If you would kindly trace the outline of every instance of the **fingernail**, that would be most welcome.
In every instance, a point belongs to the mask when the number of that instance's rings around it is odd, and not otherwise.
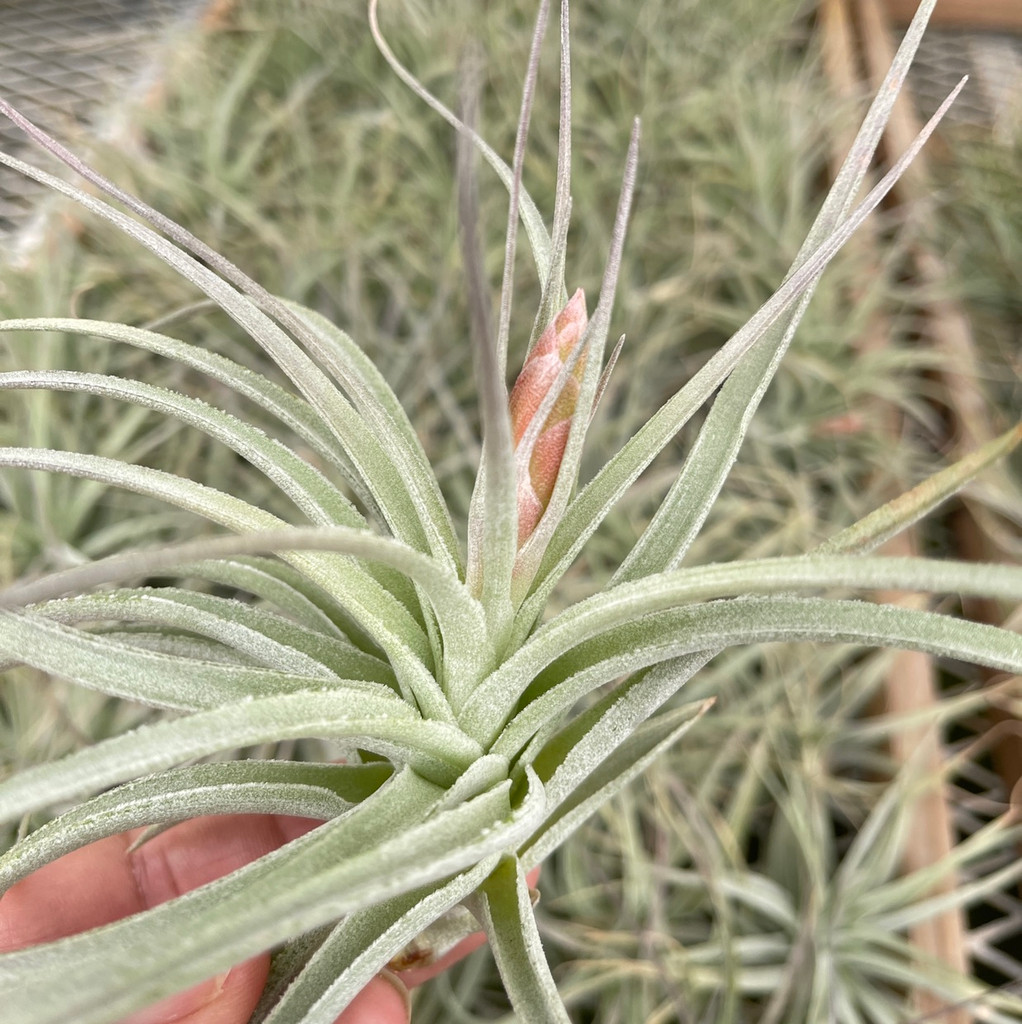
[[[402,999],[405,1009],[405,1020],[410,1020],[411,1012],[411,1001],[408,988],[397,974],[387,969],[380,971],[380,977],[394,988]]]
[[[123,1019],[122,1024],[172,1024],[183,1020],[207,1006],[219,997],[225,986],[230,971],[226,971],[186,991],[164,999]]]

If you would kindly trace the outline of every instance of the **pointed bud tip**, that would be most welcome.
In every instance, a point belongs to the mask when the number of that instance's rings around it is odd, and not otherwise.
[[[516,451],[543,403],[584,334],[588,322],[584,289],[578,288],[565,306],[546,328],[529,354],[510,394],[509,408]],[[541,518],[555,486],[575,409],[585,358],[584,353],[576,363],[528,452],[528,472],[522,473],[518,484],[519,546],[523,544]]]

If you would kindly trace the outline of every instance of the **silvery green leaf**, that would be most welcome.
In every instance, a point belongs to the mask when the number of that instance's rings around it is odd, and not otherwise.
[[[369,0],[369,21],[374,40],[381,54],[400,79],[416,94],[460,133],[467,135],[507,189],[512,190],[513,171],[488,143],[423,87],[419,82],[398,60],[381,33],[378,20],[378,0]],[[529,240],[540,280],[548,279],[550,267],[550,239],[543,219],[528,193],[522,188],[520,203],[521,218]]]
[[[276,608],[307,628],[353,642],[362,650],[369,648],[379,653],[379,648],[358,631],[341,605],[325,591],[317,587],[297,570],[283,562],[269,557],[246,556],[211,559],[180,566],[178,572],[181,577],[193,577],[248,593]],[[359,637],[358,643],[353,634]]]
[[[329,820],[372,794],[391,774],[387,764],[343,765],[251,760],[195,765],[130,782],[83,803],[39,827],[0,858],[0,893],[42,866],[75,849],[105,837],[152,824],[171,823],[206,814],[276,813]]]
[[[384,662],[363,652],[338,636],[307,628],[265,609],[256,608],[238,601],[171,587],[158,588],[139,588],[52,600],[31,606],[32,613],[70,626],[88,622],[120,621],[151,624],[199,634],[240,653],[267,667],[291,674],[304,673],[325,678],[359,679],[393,686],[393,674]]]
[[[563,781],[573,772],[584,774],[589,769],[577,767],[584,764],[591,767],[610,753],[681,688],[710,658],[712,651],[699,653],[661,663],[622,682],[565,722],[564,717],[570,707],[558,704],[553,711],[543,696],[527,703],[505,728],[491,749],[491,753],[514,757],[532,765],[544,783],[550,805],[555,806],[564,796]]]
[[[842,642],[925,651],[1009,671],[1022,669],[1022,639],[1007,631],[938,614],[864,602],[842,600],[751,597],[718,601],[645,614],[626,624],[613,626],[577,644],[566,637],[556,654],[548,649],[533,663],[531,656],[540,652],[526,646],[480,684],[460,716],[463,727],[485,745],[492,744],[536,675],[556,658],[553,670],[540,678],[529,694],[531,700],[559,685],[570,686],[573,674],[592,669],[589,681],[592,687],[620,675],[678,656],[735,645],[779,641]]]
[[[990,594],[1017,600],[1022,599],[1022,570],[1012,566],[986,566],[979,573],[975,564],[919,559],[890,559],[832,555],[758,560],[676,570],[618,586],[577,603],[541,627],[498,668],[476,688],[462,710],[460,719],[471,733],[491,742],[512,708],[530,686],[535,696],[555,685],[554,675],[535,682],[558,658],[562,662],[555,676],[561,678],[602,661],[623,673],[652,663],[646,657],[661,660],[657,646],[671,647],[680,639],[686,649],[675,648],[675,655],[716,647],[708,636],[705,643],[676,632],[670,623],[688,621],[684,612],[675,620],[658,613],[691,601],[732,594],[783,593],[798,589],[847,586],[874,589],[879,587]],[[949,632],[963,623],[946,617],[937,617],[948,623]],[[722,620],[731,615],[727,603],[719,603]],[[742,601],[738,608],[751,609],[753,605]],[[898,646],[892,635],[888,646]]]
[[[398,404],[380,374],[365,371],[367,360],[354,360],[335,337],[327,340],[297,308],[274,297],[239,268],[174,221],[116,186],[0,99],[0,110],[47,151],[171,238],[173,243],[71,185],[62,190],[60,180],[5,156],[10,165],[64,193],[120,227],[205,292],[218,305],[237,321],[271,356],[321,414],[396,532],[417,548],[416,540],[424,536],[433,555],[445,564],[457,568],[458,558],[455,535],[430,467],[413,440],[415,435],[403,429],[404,417],[391,415]],[[280,326],[301,342],[314,359],[332,372],[372,428],[364,435],[358,434],[359,421],[328,378]],[[408,516],[410,498],[424,516],[418,521]]]
[[[501,374],[506,373],[512,304],[519,215],[523,190],[522,175],[528,135],[537,87],[540,54],[549,16],[550,0],[540,0],[537,13],[524,80],[512,161],[503,269],[500,292],[500,304],[496,340],[496,364]],[[562,33],[561,60],[563,85],[565,53]],[[563,254],[554,252],[553,264],[563,260]],[[559,139],[559,162],[564,142]],[[565,98],[562,93],[561,98],[563,123],[563,105]]]
[[[423,523],[388,449],[386,431],[367,429],[367,425],[313,360],[271,319],[249,299],[208,268],[151,229],[78,188],[1,152],[0,162],[66,196],[110,222],[159,257],[183,277],[201,289],[255,339],[288,376],[328,426],[396,535],[420,550],[430,550],[430,541],[434,541],[433,554],[444,556],[444,548],[437,549],[431,523]],[[11,117],[11,109],[0,99],[0,107]],[[72,157],[71,163],[81,171],[81,162]],[[63,148],[54,142],[51,151]],[[46,136],[35,129],[35,137]]]
[[[933,475],[913,488],[877,509],[815,548],[817,554],[848,552],[868,553],[920,519],[957,492],[983,469],[1013,451],[1022,440],[1022,423]]]
[[[223,665],[233,668],[242,667],[265,668],[254,660],[236,651],[231,650],[207,638],[178,634],[164,629],[126,625],[119,629],[110,627],[89,627],[88,632],[101,634],[105,639],[123,645],[130,650],[144,650],[177,659]],[[4,665],[4,669],[19,664],[17,658],[8,658]]]
[[[555,777],[558,806],[520,852],[526,869],[540,863],[606,801],[612,798],[682,736],[712,705],[712,700],[662,712],[641,724],[605,758],[593,758],[594,750],[580,749],[578,759],[566,758],[560,779]],[[587,761],[592,765],[589,771],[582,770]]]
[[[509,763],[507,758],[497,753],[487,752],[473,762],[466,770],[448,789],[436,805],[436,811],[455,806],[463,801],[489,789],[508,778]]]
[[[306,658],[296,672],[175,657],[70,627],[33,612],[18,613],[0,608],[0,658],[5,664],[21,663],[105,693],[159,707],[190,711],[212,708],[254,696],[299,691],[340,684],[354,692],[385,691],[378,683],[339,680],[332,672]]]
[[[164,388],[115,376],[64,370],[14,371],[0,374],[0,389],[38,389],[79,392],[109,397],[136,404],[165,417],[176,418],[226,445],[259,470],[281,490],[311,522],[322,525],[364,526],[364,521],[351,504],[320,472],[298,457],[289,448],[229,413],[216,409],[204,402]]]
[[[562,0],[560,7],[560,62],[558,143],[554,208],[551,232],[549,269],[546,276],[540,275],[541,295],[528,346],[530,352],[544,329],[564,307],[568,298],[565,282],[565,267],[571,208],[571,191],[572,89],[569,2]]]
[[[258,1002],[247,1024],[264,1024],[267,1015],[275,1006],[289,986],[322,942],[338,926],[326,924],[287,941],[271,952],[269,972]]]
[[[394,851],[394,838],[409,821],[421,817],[439,791],[410,770],[404,770],[349,811],[235,872],[168,902],[108,926],[31,949],[0,955],[0,997],[6,1011],[25,1024],[64,1024],[70,1018],[81,1024],[104,1024],[229,967],[255,953],[331,921],[348,912],[422,883],[404,881],[417,852],[406,845]],[[503,813],[501,794],[486,803],[483,821]],[[383,862],[381,851],[392,857]]]
[[[56,332],[119,342],[162,356],[203,373],[267,411],[340,472],[362,501],[375,511],[375,506],[364,485],[357,477],[328,427],[307,402],[259,374],[219,354],[160,333],[124,324],[95,320],[47,317],[41,318],[0,320],[0,331]]]
[[[532,774],[524,802],[512,810],[506,784],[423,821],[439,790],[410,770],[405,770],[356,807],[245,867],[167,903],[101,929],[30,949],[0,956],[0,993],[6,1006],[23,1024],[64,1024],[69,1007],[77,1024],[100,1024],[175,992],[262,950],[348,914],[453,875],[522,840],[536,827],[545,809],[542,786]]]
[[[523,865],[518,857],[505,856],[476,893],[468,902],[470,908],[483,925],[506,990],[520,1024],[571,1024],[550,971],[536,924],[532,903]]]
[[[534,589],[518,613],[514,643],[527,636],[554,586],[619,498],[738,364],[760,337],[799,300],[804,291],[816,281],[832,258],[892,188],[938,124],[964,84],[964,79],[937,111],[915,141],[867,196],[784,282],[764,305],[672,398],[653,414],[603,467],[567,507],[552,536],[537,574]]]
[[[585,351],[586,363],[577,399],[577,411],[573,418],[554,489],[542,518],[519,552],[515,567],[513,601],[516,608],[521,605],[542,562],[544,554],[564,515],[577,482],[585,439],[601,379],[606,342],[617,286],[627,226],[637,175],[639,123],[636,118],[632,129],[612,235],[597,305],[573,357],[578,360]],[[566,362],[559,375],[559,384],[563,386],[574,360]],[[534,418],[540,425],[546,420],[542,410]]]
[[[728,475],[754,415],[801,320],[816,286],[810,283],[798,303],[769,328],[725,381],[679,474],[650,523],[615,574],[612,583],[637,578],[677,567],[700,529]],[[936,0],[922,2],[829,193],[792,266],[793,273],[828,236],[847,213],[859,191],[920,42]]]
[[[68,475],[97,480],[164,500],[235,530],[265,529],[283,524],[278,518],[235,497],[170,473],[142,466],[132,466],[117,460],[89,454],[25,448],[1,448],[0,453],[0,466],[67,473]]]
[[[340,602],[298,570],[277,558],[254,556],[241,556],[202,560],[177,567],[173,572],[182,578],[192,577],[236,589],[256,597],[310,628],[346,640],[365,653],[384,661],[385,655],[378,645],[355,621]]]
[[[318,344],[315,350],[317,357],[339,381],[370,429],[386,440],[389,454],[394,460],[406,493],[416,507],[419,518],[430,537],[429,549],[439,562],[457,572],[461,571],[460,551],[453,524],[434,473],[402,406],[375,365],[347,334],[320,314],[293,302],[282,302],[306,329],[303,339],[315,338]]]
[[[482,432],[481,456],[469,507],[467,581],[471,594],[479,598],[485,610],[488,631],[498,651],[503,650],[512,617],[509,591],[516,550],[517,527],[516,475],[506,382],[506,368],[499,352],[500,339],[494,333],[482,241],[479,195],[473,147],[468,136],[460,133],[457,139],[456,177],[459,235],[468,304],[473,367]],[[509,190],[510,206],[504,265],[505,285],[515,242],[515,215],[521,181],[521,161],[528,118],[527,108],[535,79],[535,62],[548,1],[542,0],[540,14],[533,37],[523,97],[523,116],[516,132],[515,158]],[[472,127],[478,106],[477,62],[465,61],[462,66],[462,104],[468,126]],[[501,290],[501,328],[509,299],[506,289]]]
[[[104,741],[52,763],[36,765],[0,783],[0,820],[10,820],[61,801],[83,797],[108,786],[217,752],[255,744],[295,738],[347,739],[400,763],[407,763],[426,775],[449,785],[481,752],[477,744],[455,728],[444,723],[422,720],[407,703],[375,684],[359,684],[356,688],[335,684],[328,689],[250,699],[179,719],[154,723]]]
[[[420,889],[348,915],[326,938],[260,1024],[331,1024],[372,978],[446,913],[476,889],[497,864],[499,855],[492,854],[467,871],[436,888]]]
[[[341,598],[348,611],[362,627],[372,634],[391,658],[402,689],[439,717],[449,713],[438,684],[426,668],[433,656],[421,628],[398,601],[352,561],[330,552],[288,551],[284,557],[326,591]],[[223,492],[167,472],[84,454],[32,449],[0,448],[0,465],[53,471],[98,480],[165,500],[243,534],[286,526],[277,517]],[[13,587],[2,597],[6,601],[33,601],[52,595],[52,580],[87,578],[102,562],[52,576],[51,580]],[[112,556],[104,563],[123,566],[129,574],[143,573],[158,560],[153,550],[144,553]],[[178,547],[179,556],[172,564],[209,557],[201,541]],[[374,536],[351,531],[371,544]],[[248,541],[241,539],[242,550]]]
[[[39,601],[53,594],[114,582],[192,561],[228,556],[277,552],[302,569],[311,561],[320,571],[320,584],[342,599],[349,610],[363,612],[358,621],[377,638],[394,661],[400,680],[402,671],[416,700],[428,703],[424,709],[434,717],[452,718],[440,685],[427,670],[432,650],[408,649],[399,615],[408,615],[389,592],[377,588],[375,595],[359,578],[359,563],[340,562],[330,553],[339,552],[390,566],[413,580],[430,601],[442,634],[444,672],[467,687],[489,667],[495,655],[485,628],[483,608],[449,569],[394,539],[344,527],[322,528],[282,528],[274,531],[246,532],[241,536],[189,542],[116,555],[10,588],[0,595],[0,606]],[[325,557],[340,567],[334,575],[324,579],[321,569]],[[393,623],[399,627],[388,635],[387,626]],[[118,473],[116,462],[108,470]]]

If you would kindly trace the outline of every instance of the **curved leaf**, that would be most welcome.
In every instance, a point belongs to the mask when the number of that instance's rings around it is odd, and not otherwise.
[[[141,406],[162,416],[176,418],[226,445],[260,471],[282,491],[311,522],[323,525],[365,526],[365,522],[348,499],[319,472],[284,445],[236,417],[201,401],[162,387],[109,375],[62,370],[23,370],[0,373],[0,390],[29,389],[80,392],[114,398]]]
[[[350,615],[336,599],[293,567],[275,557],[239,556],[204,560],[179,566],[175,571],[182,578],[193,577],[248,593],[277,608],[307,628],[349,641],[362,651],[380,659],[384,657],[380,648],[354,621]]]
[[[872,558],[832,555],[757,560],[679,570],[620,585],[576,604],[543,626],[475,690],[461,711],[460,720],[473,735],[485,736],[487,744],[493,740],[496,723],[513,708],[527,686],[554,661],[592,639],[592,649],[602,651],[598,659],[641,668],[639,658],[631,659],[628,652],[637,650],[634,643],[648,643],[649,629],[643,618],[690,601],[735,594],[782,593],[799,589],[844,586],[933,591],[953,591],[1022,600],[1022,568],[910,558]],[[716,646],[712,641],[677,653],[687,653]],[[1012,634],[1005,633],[1002,642],[1010,645]],[[957,625],[961,622],[942,616],[940,620]],[[636,628],[623,627],[630,620]],[[748,642],[732,638],[728,643]],[[713,607],[728,608],[724,602]]]
[[[426,667],[433,657],[421,628],[397,600],[351,560],[332,553],[304,553],[293,551],[284,553],[288,561],[326,591],[339,598],[358,623],[380,643],[393,664],[403,690],[412,699],[418,699],[434,717],[451,717],[438,685]],[[284,527],[283,521],[237,498],[201,484],[162,471],[85,454],[32,449],[0,448],[0,466],[44,470],[99,480],[170,502],[240,533]],[[0,604],[35,600],[51,595],[52,580],[9,589]],[[111,557],[115,565],[134,564],[134,571],[145,573],[158,557],[153,551]],[[182,545],[182,560],[196,560],[206,556],[202,541],[187,547]],[[89,573],[91,566],[70,572]],[[64,574],[55,574],[54,579],[65,579]],[[244,549],[245,538],[237,539]]]
[[[364,884],[379,875],[379,862],[368,864],[405,821],[423,816],[438,790],[407,769],[381,787],[376,794],[344,814],[225,877],[115,924],[51,943],[0,956],[0,999],[7,1012],[24,1024],[104,1024],[200,980],[276,943],[329,921],[359,905],[366,896]]]
[[[435,524],[423,523],[387,447],[387,435],[378,422],[373,431],[311,358],[270,318],[249,299],[208,268],[156,232],[75,186],[1,152],[0,163],[70,198],[111,223],[159,257],[185,279],[197,286],[255,339],[288,376],[328,426],[396,535],[419,550],[431,550],[439,558],[450,558],[444,546],[436,544]],[[1,100],[0,109],[39,141],[47,140],[47,148],[82,173],[84,165]],[[225,261],[210,250],[206,250],[218,264]],[[125,195],[114,188],[120,199]]]
[[[624,681],[566,723],[562,720],[568,708],[563,701],[568,691],[591,692],[594,684],[584,673],[575,674],[570,687],[565,687],[555,699],[550,692],[526,704],[511,720],[491,747],[491,753],[531,764],[549,790],[551,779],[563,761],[574,756],[572,752],[577,743],[592,744],[597,734],[605,736],[598,743],[604,755],[608,754],[642,722],[649,717],[711,659],[715,652],[702,651],[659,664]],[[556,802],[562,795],[556,786],[549,793],[550,802]],[[602,678],[605,674],[605,666],[597,666],[597,675]]]
[[[351,1001],[379,971],[443,915],[476,889],[496,865],[499,855],[493,854],[441,886],[420,889],[346,916],[322,943],[271,1010],[258,1024],[285,1024],[300,1019],[303,1024],[332,1024]]]
[[[606,342],[617,285],[629,215],[636,181],[639,137],[639,123],[637,118],[633,124],[612,235],[598,301],[579,348],[587,351],[587,360],[578,397],[578,414],[573,417],[556,483],[543,517],[520,551],[515,565],[514,588],[514,606],[519,607],[526,596],[551,540],[558,530],[577,482],[583,453],[583,446],[600,384]]]
[[[868,553],[917,521],[959,490],[982,470],[1012,451],[1022,442],[1022,424],[1019,424],[882,506],[819,545],[815,550],[818,554],[845,552],[857,552]]]
[[[444,723],[422,720],[406,702],[384,690],[347,689],[335,685],[329,689],[250,699],[174,720],[145,725],[129,733],[108,739],[53,763],[31,767],[0,783],[0,820],[10,820],[61,801],[80,798],[108,786],[218,752],[261,743],[300,738],[345,739],[400,763],[407,763],[426,776],[448,786],[481,752],[479,746],[458,730]]]
[[[325,366],[339,378],[356,407],[372,428],[385,438],[421,520],[432,533],[431,550],[439,561],[461,573],[460,550],[453,523],[431,466],[404,409],[373,362],[346,333],[322,315],[297,303],[281,301],[321,344],[317,351]]]
[[[52,594],[113,582],[143,572],[150,574],[162,568],[172,568],[195,559],[277,552],[296,565],[315,557],[315,553],[340,552],[367,561],[378,561],[406,575],[420,587],[434,610],[444,642],[443,671],[462,686],[470,686],[492,662],[493,656],[482,608],[456,576],[429,557],[393,539],[343,527],[290,528],[246,533],[240,537],[217,538],[116,555],[24,584],[15,585],[0,595],[0,605],[40,600]],[[425,677],[420,670],[414,680],[416,696],[432,697],[436,703],[428,711],[438,717],[449,717],[443,697],[436,694],[439,688],[431,676]],[[332,580],[332,592],[343,594],[347,606],[357,608],[368,597],[351,584],[341,589],[346,580]],[[386,636],[377,619],[374,636],[385,646]]]
[[[659,507],[654,517],[615,574],[612,582],[620,582],[675,568],[680,563],[712,507],[735,460],[756,409],[776,371],[815,290],[815,283],[809,285],[799,302],[770,327],[723,384],[676,479]],[[924,0],[918,10],[827,197],[793,263],[793,273],[845,216],[862,184],[924,32],[936,0]]]
[[[205,636],[266,666],[285,673],[304,672],[311,676],[364,680],[394,687],[393,673],[386,664],[333,634],[306,628],[268,610],[253,607],[239,600],[221,598],[206,594],[168,587],[164,588],[138,588],[48,601],[31,607],[32,613],[66,625],[114,620],[149,623],[177,631],[185,630]]]
[[[176,657],[70,627],[30,612],[17,613],[0,608],[0,660],[9,663],[22,663],[97,691],[159,707],[189,711],[213,708],[252,697],[341,685],[352,693],[391,693],[378,683],[339,679],[333,672],[309,659],[296,658],[298,671],[287,672],[276,669]]]
[[[817,280],[832,258],[896,183],[961,90],[964,80],[947,98],[911,146],[852,213],[814,251],[734,336],[667,402],[653,414],[568,505],[551,538],[531,593],[518,612],[514,643],[521,643],[536,621],[551,591],[613,506],[647,466],[730,373],[759,338],[798,301],[803,292]]]
[[[533,774],[525,802],[516,810],[510,808],[506,784],[423,821],[438,790],[407,769],[357,807],[240,870],[141,914],[88,933],[0,957],[0,992],[5,1008],[24,1024],[65,1024],[70,1009],[77,1024],[100,1024],[177,991],[260,951],[333,920],[455,874],[522,840],[536,827],[544,809],[543,788]]]
[[[692,727],[714,702],[710,700],[663,712],[649,719],[624,738],[615,735],[609,751],[600,749],[600,744],[608,739],[607,726],[614,724],[610,714],[599,721],[575,750],[569,752],[553,773],[551,780],[554,788],[553,810],[536,833],[521,850],[520,856],[527,870],[541,862],[604,803],[616,795]]]
[[[526,656],[514,656],[481,684],[459,717],[463,728],[487,747],[494,742],[514,707],[523,696],[529,701],[543,699],[547,714],[564,713],[584,693],[618,676],[677,656],[743,644],[782,641],[841,642],[924,651],[1012,672],[1022,671],[1022,637],[1002,629],[929,612],[848,600],[749,597],[718,601],[647,614],[635,621],[613,627],[576,645],[567,640],[568,651],[552,662],[543,657],[533,668]]]
[[[518,1020],[523,1024],[571,1024],[566,1009],[561,1000],[544,952],[535,919],[524,867],[517,857],[505,856],[475,896],[470,899],[469,905],[484,926],[503,982]]]
[[[356,474],[327,425],[306,401],[259,374],[217,353],[163,334],[123,324],[85,319],[47,317],[0,320],[0,331],[56,332],[123,343],[167,358],[196,370],[223,384],[268,412],[338,470],[367,507],[378,513],[370,494]]]
[[[513,175],[510,167],[483,139],[422,86],[414,76],[400,63],[383,37],[378,23],[378,0],[369,0],[369,21],[374,40],[381,54],[400,79],[418,96],[460,133],[468,136],[509,192],[512,187]],[[529,240],[540,280],[546,280],[550,270],[550,240],[542,217],[528,193],[522,188],[520,202],[521,218]]]
[[[0,893],[49,862],[94,841],[139,827],[176,821],[207,814],[283,814],[329,820],[373,794],[391,774],[388,764],[346,765],[250,760],[197,765],[170,771],[122,785],[88,801],[44,824],[0,857]]]

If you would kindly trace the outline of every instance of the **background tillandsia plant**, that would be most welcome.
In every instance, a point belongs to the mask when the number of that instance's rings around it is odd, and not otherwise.
[[[131,551],[9,590],[0,635],[6,659],[182,714],[14,777],[0,787],[0,807],[8,821],[107,789],[24,838],[0,866],[5,885],[73,847],[136,825],[166,825],[196,813],[272,810],[328,818],[328,824],[242,871],[129,922],[0,960],[6,1003],[20,1021],[111,1020],[255,952],[284,943],[294,982],[271,991],[260,1019],[330,1021],[363,982],[449,909],[463,902],[486,929],[511,999],[523,1020],[565,1019],[536,931],[524,874],[688,728],[707,703],[672,703],[684,682],[727,646],[782,639],[906,646],[1018,672],[1022,659],[1018,636],[956,618],[812,594],[891,587],[1020,598],[1022,579],[1015,569],[868,557],[869,549],[939,501],[1018,439],[1017,431],[807,556],[679,569],[720,488],[822,267],[905,167],[911,151],[854,210],[855,195],[932,4],[924,5],[791,274],[776,296],[592,478],[575,493],[585,433],[605,372],[605,343],[635,171],[634,135],[603,286],[585,328],[517,430],[508,411],[507,362],[517,224],[523,222],[544,292],[532,331],[540,357],[548,327],[564,319],[570,142],[567,5],[562,10],[562,111],[558,184],[551,231],[520,182],[537,62],[530,62],[518,145],[510,167],[460,124],[507,186],[511,197],[502,302],[492,324],[474,241],[477,224],[471,163],[463,150],[459,183],[483,429],[483,461],[466,529],[468,557],[411,425],[379,373],[345,334],[309,310],[272,299],[226,261],[65,154],[69,163],[159,229],[162,235],[78,190],[24,167],[110,220],[166,260],[235,319],[290,380],[288,389],[198,346],[119,324],[59,320],[9,321],[4,329],[63,332],[135,346],[204,373],[278,419],[285,446],[231,414],[164,387],[73,370],[36,370],[3,375],[4,387],[74,391],[122,400],[188,424],[235,450],[287,497],[279,516],[187,478],[105,457],[26,449],[4,450],[4,465],[64,472],[165,500],[225,527],[237,536]],[[555,589],[623,493],[717,387],[712,409],[667,500],[605,590],[546,618]],[[368,756],[340,765],[239,761],[179,768],[185,761],[257,743],[308,736],[340,741]],[[214,582],[260,598],[259,606],[178,586],[94,588],[168,576]],[[543,472],[541,512],[527,537],[519,529],[519,487],[525,470]],[[559,460],[532,461],[541,437],[568,422]]]

